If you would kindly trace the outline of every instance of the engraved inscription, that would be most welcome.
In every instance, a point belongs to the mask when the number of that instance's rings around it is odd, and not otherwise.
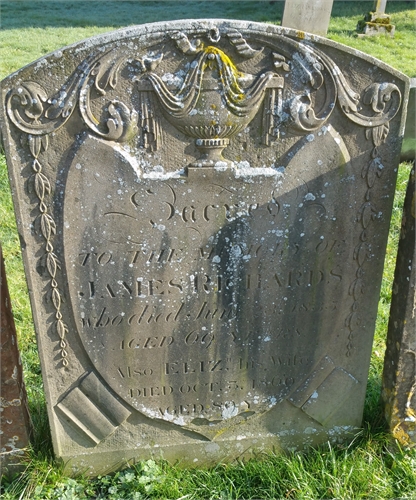
[[[75,272],[70,282],[71,298],[80,336],[96,368],[113,366],[109,382],[126,402],[150,416],[170,415],[169,420],[181,417],[185,425],[192,425],[185,415],[213,420],[223,419],[222,414],[237,414],[249,405],[254,414],[266,411],[289,395],[292,387],[308,373],[320,352],[309,352],[318,335],[326,335],[319,318],[350,306],[342,304],[349,253],[347,240],[331,236],[339,233],[342,208],[336,209],[330,202],[335,193],[328,188],[318,202],[317,195],[323,187],[309,184],[302,190],[291,188],[291,179],[283,181],[278,171],[268,182],[268,188],[239,179],[231,169],[215,172],[216,178],[203,184],[210,203],[198,197],[196,184],[190,179],[179,178],[156,184],[152,179],[136,182],[135,172],[116,162],[105,175],[130,177],[123,191],[115,195],[111,182],[98,184],[99,195],[93,202],[83,197],[83,215],[68,211],[69,227],[78,227],[86,217],[95,221],[91,232],[66,231],[66,237],[77,240],[78,253],[66,256]],[[76,184],[79,174],[94,181],[95,174],[72,167],[68,181]],[[344,327],[342,314],[335,327],[342,331]],[[186,404],[178,403],[184,398],[199,398]],[[101,347],[93,349],[98,334]],[[234,410],[227,410],[230,401]]]

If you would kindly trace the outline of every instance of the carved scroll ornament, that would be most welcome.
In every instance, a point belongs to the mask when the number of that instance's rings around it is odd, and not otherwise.
[[[205,34],[210,45],[205,45],[200,37],[189,38],[185,33],[174,32],[169,36],[183,54],[186,71],[182,85],[176,89],[163,82],[163,72],[158,74],[158,68],[163,58],[163,52],[155,55],[151,53],[139,56],[114,49],[87,58],[79,65],[67,82],[56,94],[49,96],[44,88],[37,82],[23,82],[9,93],[7,101],[7,112],[10,119],[21,131],[33,135],[48,135],[62,127],[78,106],[83,120],[88,129],[103,139],[119,142],[127,142],[138,135],[151,134],[153,140],[161,145],[157,113],[153,108],[158,105],[166,119],[186,135],[201,139],[227,139],[225,143],[252,120],[264,102],[266,144],[279,137],[279,128],[286,127],[301,133],[308,133],[321,127],[332,113],[337,102],[343,113],[356,124],[374,129],[388,123],[395,115],[400,107],[401,97],[397,86],[391,83],[371,84],[360,97],[349,85],[338,66],[326,55],[312,46],[281,36],[281,47],[271,47],[270,65],[257,75],[245,74],[234,64],[230,55],[233,50],[244,59],[257,57],[265,48],[253,49],[238,31],[229,29],[225,34],[229,44],[229,54],[214,45],[222,40],[220,30]],[[128,66],[133,71],[131,92],[139,94],[139,109],[131,109],[120,100],[109,100],[105,106],[105,117],[100,120],[94,114],[91,104],[95,98],[105,96],[108,91],[116,89],[120,74]],[[227,112],[218,114],[214,120],[201,121],[201,116],[207,109],[203,107],[218,104],[225,104]],[[325,97],[318,110],[313,95],[320,91]],[[289,72],[293,76],[290,89],[283,76]],[[153,96],[157,97],[157,105]]]

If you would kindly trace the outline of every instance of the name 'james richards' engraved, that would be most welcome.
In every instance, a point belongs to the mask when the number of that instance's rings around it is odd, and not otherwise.
[[[128,297],[143,298],[162,295],[181,294],[217,293],[226,292],[235,288],[248,291],[263,288],[271,285],[276,288],[291,287],[312,287],[321,284],[327,284],[331,281],[339,282],[343,277],[337,269],[331,269],[326,271],[313,269],[314,270],[291,270],[284,275],[277,273],[266,275],[255,273],[246,274],[241,278],[228,277],[220,274],[216,275],[194,272],[186,277],[178,277],[159,279],[148,279],[141,277],[133,277],[110,283],[99,284],[95,281],[89,281],[87,294],[83,291],[78,292],[80,297],[97,298],[121,298]]]

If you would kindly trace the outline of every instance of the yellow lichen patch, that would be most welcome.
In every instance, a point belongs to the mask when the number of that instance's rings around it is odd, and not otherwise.
[[[407,407],[404,412],[405,416],[400,410],[396,401],[391,408],[391,414],[386,417],[390,424],[391,432],[394,438],[402,445],[406,447],[412,448],[416,446],[415,440],[413,437],[416,430],[416,423],[415,412],[411,408]]]
[[[405,425],[405,423],[400,421],[394,427],[392,431],[392,436],[402,445],[409,448],[415,448],[416,444],[411,438],[408,431],[414,432],[416,427],[413,422],[413,425]]]
[[[301,39],[304,39],[305,37],[305,32],[303,31],[298,30],[297,32],[296,30],[296,36]]]
[[[229,57],[221,50],[216,47],[208,46],[204,51],[207,55],[214,54],[223,85],[226,82],[233,95],[233,100],[237,101],[241,101],[245,99],[245,95],[238,83],[237,79],[243,76],[243,75],[236,67]],[[215,61],[209,60],[208,56],[208,61],[205,65],[209,67]]]

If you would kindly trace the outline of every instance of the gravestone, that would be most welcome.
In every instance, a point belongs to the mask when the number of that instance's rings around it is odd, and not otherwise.
[[[416,247],[415,238],[415,175],[413,167],[409,180],[403,211],[402,225],[392,293],[391,309],[388,329],[387,344],[383,375],[383,388],[382,393],[384,402],[385,414],[392,435],[397,439],[401,446],[416,447],[416,318],[415,287],[416,283],[415,266]]]
[[[406,123],[405,128],[402,146],[401,155],[400,157],[401,161],[414,161],[416,157],[416,78],[410,78],[410,89],[408,102]]]
[[[6,474],[10,476],[26,467],[21,463],[29,442],[32,426],[28,406],[26,391],[23,379],[23,371],[18,346],[16,332],[9,294],[1,245],[0,246],[0,327],[1,331],[0,340],[0,462],[0,475]]]
[[[95,474],[125,465],[126,461],[156,456],[191,465],[210,464],[266,450],[303,450],[323,442],[351,439],[360,427],[403,125],[401,111],[407,99],[409,79],[379,61],[335,43],[282,27],[241,21],[193,20],[136,26],[94,38],[56,52],[13,74],[2,83],[3,129],[16,212],[33,307],[55,451],[71,471]]]
[[[281,26],[292,28],[301,31],[317,34],[323,36],[327,34],[333,3],[334,0],[316,0],[312,1],[304,0],[285,0],[282,22]]]
[[[365,15],[364,20],[360,20],[357,26],[357,31],[361,32],[358,36],[360,37],[387,34],[393,37],[395,32],[395,26],[391,24],[390,16],[385,13],[387,0],[374,0],[374,11],[370,12]]]

